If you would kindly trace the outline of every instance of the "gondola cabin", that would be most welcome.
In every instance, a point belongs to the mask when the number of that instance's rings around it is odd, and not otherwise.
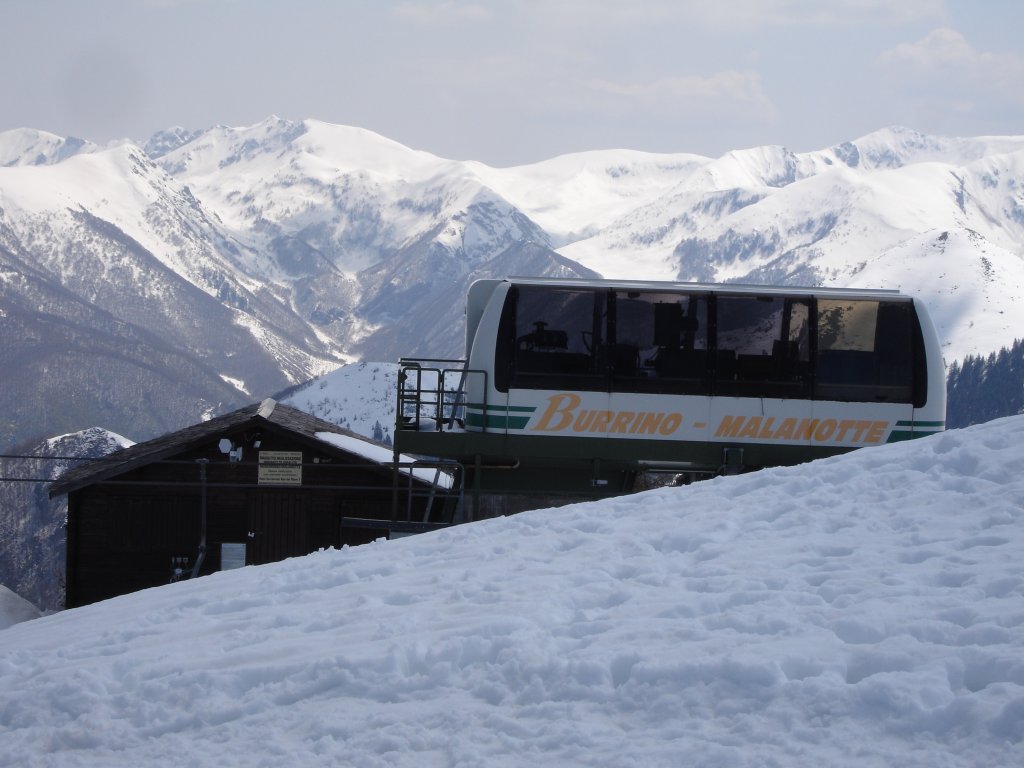
[[[945,427],[944,369],[937,336],[922,302],[895,291],[567,279],[512,278],[474,282],[468,294],[466,358],[462,360],[401,360],[396,451],[449,459],[465,467],[468,489],[609,495],[630,490],[638,473],[657,468],[688,478],[802,462],[859,448],[934,434]]]

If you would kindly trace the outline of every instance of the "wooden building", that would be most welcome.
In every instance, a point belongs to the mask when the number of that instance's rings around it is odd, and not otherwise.
[[[134,591],[227,568],[268,563],[330,547],[361,544],[384,535],[396,519],[408,530],[450,522],[450,507],[444,497],[451,478],[434,470],[401,468],[396,474],[391,449],[342,430],[337,426],[269,399],[212,420],[122,450],[70,470],[51,485],[50,496],[68,495],[66,607],[74,607]]]

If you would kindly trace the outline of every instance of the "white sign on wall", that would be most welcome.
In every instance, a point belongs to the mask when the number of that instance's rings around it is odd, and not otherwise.
[[[302,451],[260,451],[258,465],[258,484],[267,484],[302,485]]]

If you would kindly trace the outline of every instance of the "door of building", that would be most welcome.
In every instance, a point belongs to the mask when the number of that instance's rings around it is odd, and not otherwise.
[[[309,554],[309,499],[307,494],[293,491],[264,489],[252,495],[250,507],[248,541],[246,565],[256,565],[278,561],[291,557]]]

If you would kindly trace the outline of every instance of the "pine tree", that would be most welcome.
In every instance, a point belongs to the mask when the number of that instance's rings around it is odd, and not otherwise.
[[[961,363],[955,361],[949,368],[947,375],[947,428],[959,428],[1010,415],[1024,413],[1024,341],[1017,338],[1009,349],[1005,347],[984,357],[977,355],[967,355]]]

